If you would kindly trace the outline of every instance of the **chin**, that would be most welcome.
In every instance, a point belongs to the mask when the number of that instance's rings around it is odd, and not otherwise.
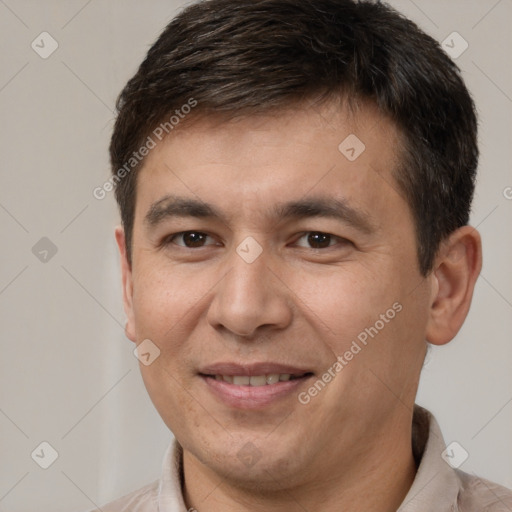
[[[257,436],[253,435],[234,434],[231,436],[224,431],[225,436],[208,439],[198,445],[193,443],[188,449],[197,459],[222,477],[234,483],[241,488],[266,491],[279,491],[285,484],[289,485],[291,481],[299,480],[299,474],[304,465],[300,448],[303,444],[298,437],[282,439],[274,438],[266,432]]]

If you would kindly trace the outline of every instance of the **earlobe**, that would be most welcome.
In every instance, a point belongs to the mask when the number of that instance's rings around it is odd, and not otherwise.
[[[125,313],[127,317],[127,321],[125,327],[125,333],[128,339],[134,342],[136,341],[134,320],[133,307],[133,288],[132,269],[127,257],[125,241],[125,234],[122,226],[118,226],[115,230],[115,236],[120,255],[120,259],[122,276],[123,302]]]
[[[443,242],[439,251],[431,277],[432,281],[432,295],[426,337],[429,342],[436,345],[443,345],[452,340],[460,329],[468,313],[472,298],[475,284],[481,269],[482,262],[481,239],[477,230],[469,226],[464,226],[453,233]]]

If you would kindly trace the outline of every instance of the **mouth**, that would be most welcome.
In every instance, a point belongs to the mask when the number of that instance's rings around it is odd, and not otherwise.
[[[262,363],[250,365],[243,365],[228,363],[220,363],[200,370],[199,375],[206,385],[208,390],[214,397],[230,407],[240,409],[260,409],[287,398],[294,398],[299,389],[315,374],[311,371],[287,365],[282,365],[267,363]]]
[[[301,379],[305,377],[312,376],[312,372],[305,372],[307,373],[297,375],[295,374],[283,373],[267,374],[250,376],[246,375],[219,375],[221,374],[210,375],[204,374],[203,377],[215,379],[217,381],[221,381],[226,382],[235,386],[247,386],[256,387],[272,385],[281,382],[286,382]]]

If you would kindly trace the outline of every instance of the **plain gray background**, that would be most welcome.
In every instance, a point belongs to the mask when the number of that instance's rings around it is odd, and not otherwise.
[[[119,220],[112,192],[101,202],[91,192],[109,177],[107,149],[114,118],[114,100],[129,77],[134,73],[152,42],[184,3],[178,1],[92,0],[0,0],[1,64],[0,68],[1,164],[0,219],[2,238],[2,263],[0,267],[1,352],[0,375],[0,512],[82,511],[140,487],[158,477],[164,451],[171,438],[145,392],[131,343],[124,337],[119,264],[112,231]],[[456,59],[475,98],[480,115],[481,161],[472,222],[481,231],[484,243],[484,267],[476,288],[472,310],[462,331],[452,343],[429,353],[417,402],[435,412],[447,442],[457,441],[470,455],[460,468],[512,487],[512,278],[509,268],[512,257],[512,176],[511,172],[512,74],[510,63],[512,0],[395,1],[390,2],[441,42],[456,30],[470,46]],[[58,452],[58,459],[47,469],[42,469],[30,455],[45,440]],[[34,40],[48,52],[51,43],[45,31],[59,44],[57,50],[45,59],[30,47]],[[58,251],[53,256],[48,240],[46,236]]]

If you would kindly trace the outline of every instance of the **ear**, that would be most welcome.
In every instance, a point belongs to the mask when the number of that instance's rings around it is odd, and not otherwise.
[[[134,342],[136,341],[133,308],[133,287],[132,270],[129,261],[128,263],[125,240],[125,233],[122,226],[118,226],[115,230],[115,236],[120,255],[121,268],[122,272],[123,300],[124,308],[127,319],[125,331],[127,338]]]
[[[435,345],[444,345],[453,339],[461,327],[468,313],[472,298],[475,284],[482,266],[482,258],[481,239],[478,231],[470,226],[464,226],[452,233],[441,245],[431,276],[433,281],[432,296],[426,334],[427,341]]]

